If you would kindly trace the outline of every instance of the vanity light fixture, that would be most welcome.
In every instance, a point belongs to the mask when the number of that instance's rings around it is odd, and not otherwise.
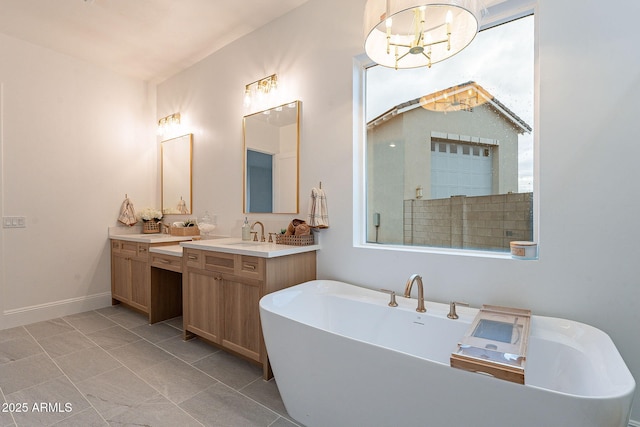
[[[454,55],[466,47],[474,38],[478,31],[482,14],[482,9],[479,0],[367,0],[365,7],[365,50],[370,59],[383,66],[397,69],[404,68],[428,67]]]
[[[158,135],[162,136],[168,133],[173,129],[178,126],[181,122],[181,118],[180,113],[175,113],[168,116],[162,118],[158,120]]]
[[[244,106],[248,108],[251,104],[254,96],[262,96],[267,95],[276,91],[278,86],[277,78],[277,74],[273,74],[248,84],[245,86],[244,99]]]

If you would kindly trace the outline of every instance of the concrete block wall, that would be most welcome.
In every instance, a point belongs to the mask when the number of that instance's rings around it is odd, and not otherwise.
[[[469,197],[465,196],[453,196],[447,199],[438,199],[432,200],[414,199],[404,200],[404,244],[411,245],[494,250],[509,250],[509,242],[517,240],[532,240],[533,232],[532,214],[533,210],[533,193],[508,193],[510,194]]]

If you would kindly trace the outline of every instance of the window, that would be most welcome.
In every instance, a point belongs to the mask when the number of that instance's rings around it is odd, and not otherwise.
[[[396,70],[378,66],[368,67],[365,72],[365,113],[366,129],[365,158],[366,208],[366,242],[371,243],[508,252],[510,240],[533,240],[533,103],[534,91],[533,14],[480,32],[470,46],[452,58],[427,68]]]

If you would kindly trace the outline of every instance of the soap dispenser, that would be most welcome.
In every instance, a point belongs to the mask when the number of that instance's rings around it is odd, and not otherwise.
[[[242,227],[242,240],[248,241],[252,239],[251,238],[250,225],[249,225],[247,217],[246,216]]]

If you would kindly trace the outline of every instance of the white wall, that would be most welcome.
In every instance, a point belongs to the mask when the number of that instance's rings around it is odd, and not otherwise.
[[[529,307],[537,314],[563,317],[592,324],[610,334],[636,378],[640,378],[640,339],[636,330],[640,320],[640,280],[638,276],[638,191],[634,175],[640,152],[633,124],[637,121],[640,90],[640,61],[637,50],[640,34],[635,21],[640,12],[640,3],[627,1],[607,7],[595,2],[584,2],[579,9],[569,2],[539,0],[537,13],[539,98],[537,110],[540,260],[525,261],[353,247],[353,230],[361,227],[353,208],[354,186],[353,66],[354,58],[362,53],[362,14],[364,1],[310,0],[307,4],[225,48],[159,86],[156,112],[154,87],[5,36],[0,36],[1,127],[1,185],[0,210],[2,214],[27,216],[27,228],[0,230],[0,328],[63,314],[96,304],[108,304],[109,260],[106,228],[114,224],[124,193],[130,194],[138,209],[159,204],[157,145],[153,127],[156,118],[179,111],[194,134],[194,211],[199,216],[206,210],[218,215],[219,232],[239,236],[242,214],[242,103],[244,85],[277,71],[281,96],[272,105],[302,99],[301,210],[304,218],[309,190],[321,181],[328,194],[331,228],[321,232],[322,249],[318,255],[320,277],[338,279],[373,288],[385,287],[399,291],[410,273],[421,273],[425,278],[427,297],[435,301],[465,300],[477,305],[488,303]],[[255,215],[273,232],[285,226],[292,215]],[[636,398],[632,418],[640,420],[640,398]]]
[[[250,34],[158,86],[158,117],[178,110],[185,119],[185,131],[194,132],[194,213],[200,217],[206,210],[217,215],[217,233],[239,237],[242,223],[242,160],[242,116],[253,112],[242,109],[245,84],[278,72],[278,94],[270,107],[301,99],[301,164],[306,169],[300,178],[300,218],[306,218],[309,190],[330,174],[346,176],[344,183],[348,187],[351,180],[350,170],[335,170],[331,164],[324,165],[320,162],[329,152],[323,152],[343,136],[333,121],[351,120],[351,58],[360,46],[362,2],[337,6],[358,17],[355,25],[339,25],[331,31],[331,39],[345,40],[346,45],[321,46],[315,42],[306,47],[301,44],[307,42],[309,21],[315,21],[315,14],[328,15],[327,3],[312,1],[305,7]],[[249,221],[261,220],[269,231],[274,232],[286,227],[293,215],[250,215]],[[333,92],[340,89],[342,97],[339,105],[334,104]],[[323,117],[323,121],[305,119],[314,116]],[[314,146],[312,139],[319,141]]]
[[[1,131],[1,179],[0,210],[3,216],[26,216],[27,227],[23,229],[0,229],[0,329],[72,313],[110,304],[110,264],[107,228],[115,225],[122,201],[127,193],[138,209],[158,203],[158,149],[155,137],[155,89],[140,81],[120,76],[100,68],[0,34]]]
[[[584,2],[578,9],[570,2],[539,0],[537,15],[538,47],[537,78],[539,82],[536,131],[539,138],[539,228],[540,260],[530,261],[363,248],[353,246],[353,229],[362,227],[354,213],[354,184],[353,61],[363,50],[362,20],[364,1],[312,0],[300,8],[236,42],[159,86],[158,91],[158,115],[175,111],[188,112],[194,131],[194,207],[198,215],[206,209],[218,214],[219,231],[239,236],[242,213],[242,98],[244,85],[277,71],[281,90],[285,93],[279,101],[302,99],[301,182],[301,211],[306,214],[308,190],[320,181],[328,196],[331,228],[321,232],[322,249],[318,255],[320,277],[342,280],[369,287],[401,290],[407,277],[414,272],[424,275],[428,299],[439,301],[466,300],[476,306],[486,303],[530,307],[535,314],[563,317],[592,324],[610,334],[636,378],[640,378],[640,344],[636,326],[640,323],[640,283],[637,266],[639,233],[637,180],[630,179],[637,167],[640,149],[632,124],[637,121],[640,90],[640,60],[637,51],[640,34],[635,21],[640,12],[640,3],[624,1],[624,7],[604,7],[596,2]],[[270,232],[284,226],[291,216],[261,215],[251,219],[266,220]],[[640,420],[640,399],[635,399],[635,418]]]

